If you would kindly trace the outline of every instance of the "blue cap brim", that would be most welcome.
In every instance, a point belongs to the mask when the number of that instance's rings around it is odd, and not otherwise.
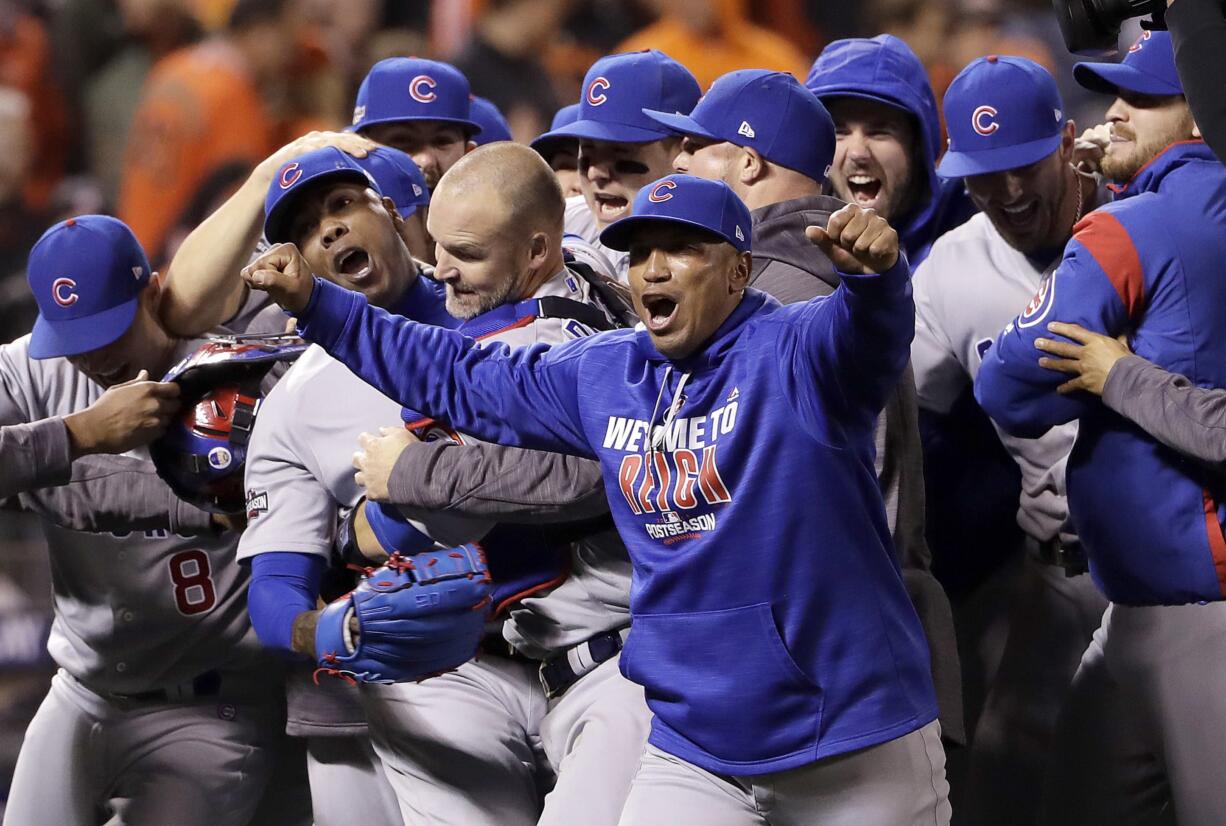
[[[548,161],[555,154],[566,149],[577,145],[578,139],[570,136],[558,136],[551,133],[544,133],[530,142],[529,146]]]
[[[601,232],[599,238],[601,244],[613,250],[625,252],[629,249],[629,234],[642,225],[653,223],[677,224],[695,228],[724,240],[740,251],[747,251],[748,247],[719,231],[704,224],[676,217],[663,215],[648,215],[636,216],[632,215],[614,222]]]
[[[692,135],[709,140],[720,142],[727,140],[715,134],[701,125],[690,116],[653,110],[643,109],[643,114],[667,128],[670,132],[681,135]]]
[[[1081,62],[1074,65],[1073,76],[1077,83],[1088,90],[1105,94],[1116,95],[1120,89],[1137,94],[1161,96],[1182,95],[1184,90],[1178,85],[1124,64]]]
[[[1054,135],[1025,143],[973,152],[946,151],[937,168],[937,174],[943,178],[961,178],[984,174],[991,174],[1027,166],[1038,161],[1056,151],[1061,142],[1062,132]]]
[[[352,126],[354,131],[360,134],[364,129],[375,125],[416,121],[427,121],[454,124],[462,127],[468,130],[470,137],[481,132],[482,128],[479,124],[473,121],[453,118],[439,117],[396,116],[383,118],[364,120]]]
[[[280,243],[290,240],[285,237],[288,212],[301,195],[302,190],[314,183],[334,178],[338,180],[348,179],[371,187],[371,178],[364,172],[352,168],[342,167],[322,170],[301,179],[276,203],[272,211],[267,214],[264,226],[265,237],[272,244]]]
[[[130,327],[135,317],[139,299],[138,295],[121,304],[88,316],[53,322],[49,322],[40,314],[34,324],[28,352],[31,358],[42,359],[80,355],[106,346],[119,339]]]
[[[580,120],[538,137],[537,141],[554,138],[582,139],[624,143],[645,143],[673,137],[673,133],[663,128],[657,130],[628,125],[589,120]]]

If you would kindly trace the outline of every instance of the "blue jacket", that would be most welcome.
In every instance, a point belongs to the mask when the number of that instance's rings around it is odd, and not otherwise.
[[[318,280],[310,306],[299,315],[300,329],[386,395],[488,441],[586,456],[600,460],[613,515],[633,561],[632,630],[620,666],[628,678],[644,686],[653,715],[652,743],[709,771],[748,775],[780,771],[903,736],[936,718],[926,642],[897,570],[874,468],[874,421],[908,359],[914,312],[905,258],[885,276],[847,276],[832,296],[785,307],[752,289],[699,353],[673,363],[655,350],[646,331],[619,330],[548,348],[479,347],[461,334],[415,324],[369,306],[361,296]]]
[[[974,388],[979,402],[1001,427],[1017,436],[1034,437],[1057,424],[1080,418],[1079,434],[1067,467],[1069,511],[1089,557],[1092,575],[1108,598],[1124,605],[1165,605],[1221,600],[1226,592],[1225,483],[1162,445],[1086,392],[1061,396],[1055,389],[1069,376],[1040,367],[1034,343],[1050,321],[1074,322],[1110,336],[1129,333],[1131,348],[1139,355],[1204,387],[1226,387],[1226,327],[1222,323],[1222,308],[1226,306],[1226,171],[1202,141],[1187,141],[1167,148],[1118,191],[1116,200],[1079,221],[1060,264],[1022,315],[1009,324],[985,356]]]
[[[821,99],[847,96],[868,98],[902,109],[912,116],[919,143],[913,161],[913,173],[921,176],[925,185],[914,208],[907,215],[891,218],[891,224],[897,228],[913,269],[925,259],[937,238],[968,220],[977,211],[967,195],[961,179],[944,180],[936,174],[936,164],[941,152],[941,124],[936,100],[924,66],[906,43],[895,36],[883,34],[875,37],[840,40],[829,45],[816,60],[806,80],[806,87]]]

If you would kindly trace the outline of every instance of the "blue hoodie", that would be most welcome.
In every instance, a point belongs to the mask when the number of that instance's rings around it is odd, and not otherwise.
[[[1226,481],[1161,444],[1088,393],[1059,394],[1057,389],[1069,376],[1039,366],[1035,338],[1053,336],[1045,327],[1051,321],[1070,322],[1112,337],[1126,333],[1136,354],[1203,387],[1226,387],[1226,330],[1220,318],[1226,295],[1220,264],[1226,259],[1226,170],[1202,141],[1175,142],[1142,168],[1111,202],[1078,222],[1061,262],[1023,313],[1007,326],[984,356],[974,391],[983,409],[1008,433],[1033,438],[1057,424],[1080,419],[1078,434],[1067,467],[1069,511],[1088,556],[1092,575],[1110,601],[1132,605],[1171,605],[1226,599]]]
[[[977,211],[967,195],[961,180],[945,180],[936,175],[936,163],[941,153],[941,129],[938,107],[924,67],[912,50],[899,38],[884,34],[870,39],[860,38],[835,41],[826,47],[814,63],[806,80],[806,87],[825,102],[834,97],[859,97],[901,108],[913,117],[920,141],[914,159],[920,165],[928,187],[914,209],[907,215],[891,219],[891,223],[899,232],[912,267],[918,267],[938,237],[963,223]]]
[[[652,744],[709,771],[750,776],[781,771],[907,735],[937,717],[927,646],[897,569],[874,467],[875,417],[908,361],[914,311],[906,259],[881,276],[847,276],[832,295],[785,307],[752,289],[698,353],[674,362],[659,353],[644,330],[619,330],[548,348],[477,347],[469,337],[388,315],[357,294],[317,280],[311,303],[298,317],[301,330],[384,394],[485,440],[599,459],[612,512],[633,561],[632,630],[620,662],[625,676],[643,686],[653,715]]]

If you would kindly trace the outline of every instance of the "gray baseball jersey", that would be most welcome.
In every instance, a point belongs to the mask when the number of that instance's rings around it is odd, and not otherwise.
[[[911,351],[919,403],[926,409],[945,413],[978,373],[982,357],[1000,332],[1036,294],[1043,279],[1058,261],[1044,268],[1008,244],[982,212],[936,241],[928,258],[918,268],[912,280],[916,307],[916,332]],[[997,430],[1002,443],[1021,469],[1022,491],[1017,521],[1027,534],[1041,541],[1057,537],[1068,517],[1064,469],[1076,435],[1076,422],[1056,427],[1038,439],[1021,439]]]
[[[568,237],[573,236],[587,243],[591,249],[608,261],[612,268],[612,276],[624,283],[628,281],[628,253],[610,249],[599,241],[600,229],[583,195],[575,195],[566,199],[566,207],[564,215],[564,228]]]
[[[107,534],[88,534],[47,524],[45,529],[51,555],[55,616],[48,646],[55,661],[79,681],[97,691],[134,693],[190,681],[200,673],[257,656],[259,647],[246,616],[246,574],[234,564],[235,536],[179,536],[163,530]],[[34,360],[28,357],[28,335],[0,348],[0,374],[5,389],[0,394],[0,424],[28,422],[81,410],[99,397],[103,390],[64,359]],[[196,345],[185,342],[181,349],[184,355]],[[130,455],[148,458],[143,448]]]

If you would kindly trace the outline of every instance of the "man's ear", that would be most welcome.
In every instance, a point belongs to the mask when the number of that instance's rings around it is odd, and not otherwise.
[[[1193,121],[1192,135],[1194,139],[1198,139],[1199,140],[1203,139],[1203,135],[1198,125]]]
[[[738,162],[738,179],[740,183],[749,185],[756,182],[765,176],[767,171],[767,163],[757,150],[751,147],[740,147]]]
[[[530,264],[535,267],[537,267],[545,263],[550,254],[550,239],[548,234],[544,232],[536,232],[531,236],[528,249]]]
[[[472,140],[466,141],[465,154],[471,152],[477,148],[478,144]]]
[[[390,197],[384,196],[382,199],[382,204],[390,216],[394,226],[398,233],[401,231],[404,220],[400,215],[393,201]]]
[[[735,268],[729,282],[729,293],[734,294],[743,292],[748,286],[752,268],[752,256],[750,252],[735,252],[736,258]]]
[[[1077,135],[1077,128],[1074,119],[1068,119],[1061,131],[1060,151],[1062,160],[1072,162],[1074,147]]]

